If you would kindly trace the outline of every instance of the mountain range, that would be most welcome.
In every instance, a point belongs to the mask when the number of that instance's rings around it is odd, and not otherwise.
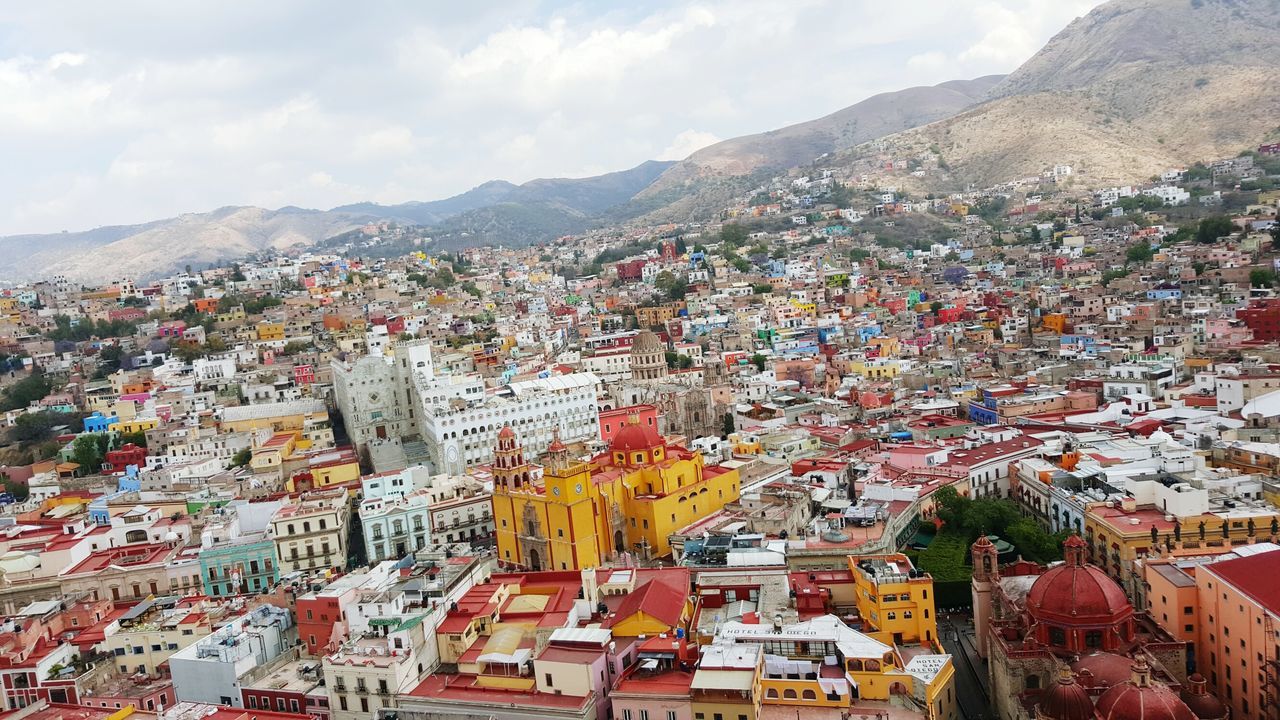
[[[157,276],[189,265],[200,267],[257,252],[304,247],[379,218],[427,226],[441,245],[524,244],[615,222],[702,220],[767,177],[823,159],[824,164],[854,169],[877,167],[886,160],[938,154],[937,172],[903,181],[910,190],[944,191],[992,184],[1040,172],[1056,164],[1073,165],[1075,182],[1090,184],[1139,181],[1168,168],[1234,154],[1280,134],[1280,98],[1273,90],[1280,68],[1280,0],[1113,0],[1076,19],[1010,75],[983,77],[877,95],[819,119],[713,144],[678,162],[646,162],[632,169],[589,178],[535,180],[519,185],[495,180],[448,199],[386,206],[366,202],[325,210],[234,207],[141,224],[51,235],[0,237],[0,279],[29,279],[59,273],[82,280]]]

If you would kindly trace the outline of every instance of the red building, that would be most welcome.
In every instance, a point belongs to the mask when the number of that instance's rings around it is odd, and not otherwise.
[[[1247,308],[1236,310],[1236,318],[1240,320],[1252,331],[1254,340],[1258,340],[1271,342],[1280,341],[1280,298],[1253,299]]]
[[[652,405],[644,404],[608,410],[602,410],[599,414],[600,435],[602,440],[607,443],[611,442],[614,434],[630,423],[630,417],[638,416],[640,425],[657,428],[657,407]]]
[[[147,452],[146,448],[139,447],[132,443],[127,443],[121,448],[107,452],[102,467],[103,472],[124,472],[128,465],[134,465],[140,468],[145,468]]]
[[[293,372],[295,385],[300,386],[313,384],[316,378],[314,365],[308,364],[294,366]]]
[[[124,308],[114,309],[108,312],[108,318],[112,321],[120,321],[133,322],[143,320],[147,318],[147,312],[141,308],[129,307]]]
[[[617,263],[616,270],[619,280],[626,282],[638,281],[642,279],[643,275],[643,269],[647,262],[644,258],[630,261]]]
[[[357,599],[360,576],[346,576],[335,581],[322,590],[299,597],[296,602],[296,613],[299,637],[310,655],[319,656],[327,653],[332,641],[340,641],[345,638],[345,612],[348,606]]]

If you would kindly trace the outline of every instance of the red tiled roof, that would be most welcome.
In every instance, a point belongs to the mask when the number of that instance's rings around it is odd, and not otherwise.
[[[1235,559],[1218,562],[1208,566],[1211,572],[1217,575],[1264,608],[1275,614],[1280,614],[1280,574],[1275,571],[1280,559],[1280,551],[1272,551]]]
[[[603,627],[610,628],[642,612],[673,628],[678,625],[683,614],[686,598],[683,590],[655,579],[647,582],[626,597],[615,613],[603,623]]]

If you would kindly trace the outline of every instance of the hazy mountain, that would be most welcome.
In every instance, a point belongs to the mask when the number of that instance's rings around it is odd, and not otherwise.
[[[519,186],[505,181],[498,180],[487,182],[468,191],[446,199],[435,201],[415,201],[392,205],[384,205],[368,202],[335,207],[334,212],[349,212],[423,225],[434,225],[463,212],[505,201]]]
[[[635,199],[642,210],[646,201],[669,197],[666,202],[650,203],[664,208],[660,214],[693,215],[718,206],[741,189],[744,180],[761,173],[770,173],[806,164],[825,154],[838,152],[886,135],[932,122],[952,115],[981,101],[1004,76],[992,75],[969,80],[952,81],[929,87],[914,87],[899,91],[879,94],[820,118],[771,131],[725,140],[698,151],[668,170]]]
[[[231,207],[138,225],[107,227],[84,232],[0,237],[0,279],[23,280],[61,274],[90,283],[125,276],[143,278],[173,273],[187,265],[200,268],[263,251],[306,247],[360,226],[373,219],[388,219],[437,227],[442,241],[455,245],[495,241],[521,245],[585,229],[595,215],[632,197],[672,164],[650,161],[628,170],[580,179],[536,179],[518,186],[501,180],[486,183],[458,196],[435,202],[414,202],[388,206],[366,203],[343,206],[329,211],[288,208],[273,211],[252,207]]]
[[[281,250],[307,246],[319,240],[363,225],[369,218],[349,213],[287,208],[273,211],[254,207],[226,207],[207,213],[194,213],[141,225],[104,228],[85,232],[42,235],[22,235],[0,238],[0,277],[7,279],[35,279],[60,274],[90,283],[124,277],[145,278],[176,272],[188,264],[198,269],[265,250]]]
[[[631,169],[585,178],[535,179],[519,185],[503,181],[491,181],[459,195],[443,200],[427,202],[412,202],[388,206],[366,203],[337,207],[334,211],[353,212],[432,226],[443,225],[445,233],[492,227],[491,218],[503,216],[561,216],[558,223],[566,227],[574,224],[571,219],[592,216],[625,202],[650,184],[674,163],[661,161],[647,161]],[[542,237],[533,227],[527,235]],[[461,217],[469,213],[475,213],[471,218]]]
[[[1261,142],[1280,127],[1280,97],[1273,90],[1280,67],[1280,0],[1115,0],[1072,22],[1039,52],[991,90],[989,102],[933,124],[897,134],[850,153],[853,160],[872,163],[886,155],[904,158],[938,149],[948,171],[925,182],[935,188],[986,185],[1038,173],[1057,163],[1071,164],[1079,175],[1074,181],[1094,184],[1140,180],[1167,169],[1202,160],[1234,155]]]

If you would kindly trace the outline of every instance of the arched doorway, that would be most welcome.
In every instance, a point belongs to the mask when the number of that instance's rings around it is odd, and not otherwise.
[[[614,541],[616,552],[620,553],[625,552],[626,548],[624,535],[620,529],[614,532]]]
[[[911,694],[909,690],[902,682],[893,682],[890,687],[890,695],[906,695]]]
[[[536,549],[531,549],[529,555],[529,566],[532,571],[540,571],[542,568],[540,556]]]

